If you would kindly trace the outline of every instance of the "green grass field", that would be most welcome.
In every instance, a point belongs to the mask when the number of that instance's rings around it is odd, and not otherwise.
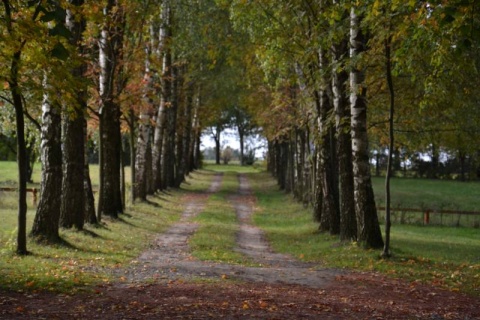
[[[302,260],[318,262],[321,266],[359,270],[378,271],[396,277],[442,286],[449,289],[462,291],[480,296],[480,230],[475,228],[410,225],[393,225],[391,239],[393,257],[388,260],[380,259],[380,251],[364,250],[351,243],[340,243],[337,236],[318,233],[316,224],[312,222],[311,210],[294,201],[291,197],[279,191],[275,181],[269,179],[267,172],[260,174],[250,174],[251,183],[255,190],[258,198],[258,209],[255,219],[256,224],[265,230],[275,250],[293,255]]]
[[[430,217],[430,223],[434,225],[457,226],[480,226],[480,215],[461,215],[449,213],[438,213],[434,211],[440,210],[480,212],[480,182],[464,182],[444,180],[435,180],[404,178],[395,178],[391,180],[392,200],[392,208],[407,208],[418,209],[419,213],[414,213],[398,211],[394,212],[393,220],[397,223],[401,221],[411,224],[419,224],[423,222],[423,212],[428,209],[431,212]],[[380,178],[374,177],[372,181],[375,193],[376,202],[377,206],[381,207],[385,206],[384,187],[384,178]]]
[[[180,190],[174,190],[149,199],[151,203],[143,203],[130,206],[121,220],[116,222],[105,219],[100,227],[88,226],[85,233],[62,229],[61,233],[66,245],[44,246],[29,241],[28,248],[33,254],[25,257],[19,257],[14,254],[16,234],[16,200],[13,192],[0,192],[0,287],[21,290],[45,289],[66,292],[95,283],[122,280],[114,279],[104,270],[129,264],[146,247],[154,236],[179,219],[183,206],[182,198],[190,192],[207,190],[215,171],[224,171],[224,182],[220,191],[209,199],[203,211],[196,220],[201,225],[196,235],[192,238],[193,254],[201,259],[248,264],[248,260],[232,251],[237,226],[233,209],[226,199],[237,189],[236,172],[246,173],[258,199],[254,220],[257,225],[265,230],[273,248],[277,251],[288,253],[302,260],[316,262],[319,267],[328,267],[376,271],[395,277],[432,284],[480,296],[480,229],[468,227],[426,226],[419,224],[394,224],[392,230],[392,259],[381,260],[379,251],[364,250],[352,243],[339,243],[338,238],[317,232],[317,225],[313,222],[310,208],[305,208],[280,190],[269,174],[252,167],[206,165],[205,169],[193,173]],[[414,205],[418,201],[439,203],[448,199],[451,203],[455,201],[463,211],[477,208],[478,183],[462,183],[447,181],[403,180],[396,178],[394,182],[394,197],[402,197],[404,203]],[[14,179],[12,163],[0,163],[0,180]],[[28,225],[30,230],[35,212],[29,202]],[[377,189],[382,181],[374,180]]]

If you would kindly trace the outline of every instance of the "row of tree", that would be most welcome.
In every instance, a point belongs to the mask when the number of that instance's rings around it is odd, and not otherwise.
[[[281,2],[266,0],[251,2],[237,0],[229,5],[235,26],[249,35],[255,49],[258,66],[264,74],[264,80],[257,87],[257,104],[264,102],[263,108],[254,109],[255,119],[263,129],[269,142],[269,169],[277,178],[281,187],[312,207],[321,230],[340,235],[341,240],[353,240],[373,248],[384,248],[383,255],[389,256],[389,181],[395,160],[393,154],[423,152],[436,147],[432,158],[438,160],[439,150],[451,150],[465,159],[478,159],[478,147],[475,142],[479,137],[479,92],[476,85],[480,63],[480,18],[476,1],[348,1],[336,0],[330,1],[290,0]],[[382,238],[371,184],[368,143],[369,138],[380,149],[386,150],[388,157],[386,187],[386,242]]]
[[[82,229],[85,222],[95,223],[105,215],[116,217],[123,212],[125,204],[125,180],[121,153],[123,136],[129,136],[132,171],[132,199],[143,199],[156,191],[180,185],[186,174],[200,165],[200,135],[208,127],[217,142],[217,161],[220,161],[220,134],[228,126],[236,126],[241,139],[260,127],[268,142],[268,164],[281,186],[312,207],[321,230],[340,235],[341,240],[354,240],[375,249],[383,245],[370,178],[368,139],[384,150],[420,151],[432,145],[457,151],[465,158],[474,157],[478,150],[473,142],[478,138],[479,112],[476,82],[479,63],[479,14],[474,0],[399,1],[301,0],[274,1],[212,0],[177,1],[167,0],[43,0],[33,1],[1,0],[0,40],[4,44],[0,50],[3,117],[2,134],[15,131],[19,179],[19,220],[18,253],[26,253],[26,182],[28,178],[28,151],[38,142],[42,161],[42,192],[32,232],[39,240],[59,241],[59,227]],[[98,205],[95,211],[86,153],[86,142],[94,137],[99,150],[100,178]],[[390,169],[393,152],[388,152]]]
[[[148,195],[170,187],[178,187],[188,173],[200,165],[200,137],[202,129],[215,120],[224,104],[235,105],[238,76],[233,70],[239,66],[229,61],[228,53],[234,45],[227,11],[219,9],[213,1],[134,1],[112,0],[99,1],[71,0],[20,1],[2,0],[0,34],[2,44],[0,78],[3,84],[1,98],[6,111],[3,115],[4,131],[16,136],[16,149],[19,177],[19,221],[17,252],[26,255],[26,185],[28,178],[28,149],[38,141],[42,166],[41,194],[31,233],[38,241],[59,242],[59,227],[82,229],[85,223],[96,223],[105,215],[115,218],[124,211],[125,204],[125,178],[122,160],[122,135],[129,135],[132,175],[132,199],[145,200]],[[87,155],[87,140],[97,137],[100,173],[97,208],[95,208]],[[231,74],[223,79],[218,78],[220,74]]]

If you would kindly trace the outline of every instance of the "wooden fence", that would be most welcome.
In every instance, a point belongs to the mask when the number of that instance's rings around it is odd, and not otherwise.
[[[37,204],[38,196],[38,189],[36,188],[27,188],[27,193],[32,193],[32,202],[34,206]],[[18,188],[14,187],[0,187],[0,191],[5,192],[18,192]]]
[[[463,215],[474,216],[480,216],[480,211],[468,211],[454,210],[432,209],[426,208],[422,209],[416,208],[391,208],[392,213],[402,212],[423,213],[423,223],[426,225],[430,224],[430,222],[432,215],[441,214]],[[385,210],[385,207],[377,207],[378,210]]]

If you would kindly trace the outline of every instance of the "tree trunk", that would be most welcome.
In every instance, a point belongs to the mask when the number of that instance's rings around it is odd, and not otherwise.
[[[305,177],[304,173],[305,167],[305,130],[299,129],[295,129],[296,143],[296,181],[297,181],[295,190],[296,198],[303,203],[304,201],[304,197],[307,192],[305,185]]]
[[[33,168],[37,158],[36,157],[36,146],[35,137],[33,137],[26,148],[27,160],[27,182],[29,183],[33,183],[32,176],[33,172]],[[28,135],[28,130],[27,132],[27,137]]]
[[[173,66],[172,71],[172,85],[171,102],[170,106],[166,111],[166,121],[167,119],[166,127],[167,133],[166,137],[166,141],[165,160],[164,167],[166,175],[166,187],[175,187],[175,183],[177,174],[177,170],[176,151],[175,153],[176,145],[176,130],[177,122],[178,100],[178,80],[179,82],[178,71],[179,73],[178,67]]]
[[[136,172],[135,183],[133,186],[134,199],[139,199],[145,202],[147,195],[147,155],[148,147],[150,136],[150,116],[146,113],[142,113],[140,116],[140,122],[138,132],[137,142],[136,159],[135,163],[136,167],[135,172]]]
[[[313,215],[314,221],[319,222],[321,221],[323,213],[323,200],[322,181],[323,173],[321,169],[320,158],[321,158],[320,153],[320,148],[315,148],[315,153],[313,161],[313,166],[314,170],[313,175]]]
[[[190,160],[189,167],[189,173],[200,167],[200,152],[199,147],[200,143],[199,141],[201,129],[200,126],[199,115],[198,115],[200,104],[200,98],[199,94],[200,90],[197,88],[197,96],[195,102],[193,106],[192,117],[192,127],[190,140],[191,140],[190,144],[189,155]]]
[[[60,108],[51,106],[47,94],[44,94],[44,99],[42,105],[41,155],[42,171],[40,200],[36,212],[31,233],[38,241],[60,242],[59,230],[59,222],[61,203],[62,185],[62,161],[61,138],[61,123]]]
[[[188,87],[186,91],[186,101],[183,114],[183,130],[181,136],[182,141],[181,144],[181,150],[179,150],[179,171],[178,175],[177,188],[184,181],[186,176],[189,172],[190,164],[190,146],[191,142],[192,122],[193,95],[192,84],[188,84]]]
[[[244,136],[243,131],[239,129],[238,132],[239,139],[240,153],[240,162],[241,166],[245,165],[244,160],[245,160],[244,153]]]
[[[368,147],[367,124],[367,113],[366,90],[364,83],[365,76],[363,71],[354,66],[350,73],[350,96],[351,118],[352,157],[354,180],[354,195],[355,199],[358,233],[358,241],[367,247],[374,248],[382,248],[384,245],[378,220],[370,173]],[[360,53],[365,51],[366,39],[360,28],[360,18],[353,7],[350,16],[350,57],[355,61]]]
[[[321,183],[323,202],[323,206],[319,229],[322,231],[328,231],[332,234],[339,234],[339,213],[337,205],[337,196],[335,182],[336,182],[335,175],[336,171],[333,161],[333,156],[331,151],[334,146],[331,134],[331,125],[327,119],[333,107],[328,96],[328,92],[330,90],[330,83],[324,74],[320,80],[320,90],[315,92],[318,120],[318,138],[320,141],[318,148],[320,148],[319,159],[320,167]],[[319,67],[322,74],[326,73],[327,64],[326,53],[324,49],[319,49]]]
[[[16,252],[21,255],[28,254],[27,248],[26,229],[26,215],[27,211],[26,198],[26,188],[28,172],[27,171],[27,158],[25,138],[25,131],[23,107],[22,96],[21,90],[18,82],[20,78],[19,72],[22,50],[27,40],[23,40],[20,45],[12,55],[8,80],[7,80],[12,98],[13,104],[15,111],[15,116],[17,135],[17,155],[18,177],[18,222],[17,245]],[[15,36],[13,26],[13,21],[10,2],[6,0],[3,1],[5,11],[4,18],[6,28],[10,36]],[[37,18],[35,13],[33,20]]]
[[[85,218],[84,170],[85,162],[84,115],[87,103],[86,88],[79,88],[75,101],[77,105],[65,106],[62,122],[63,162],[62,199],[60,219],[60,226],[66,228],[74,227],[79,230],[83,229]],[[67,10],[66,21],[66,26],[71,33],[69,41],[71,45],[76,47],[80,55],[83,50],[81,43],[83,38],[82,34],[85,29],[85,19],[76,15],[71,10]],[[78,80],[82,79],[86,70],[86,65],[83,64],[72,70],[72,75]],[[75,6],[83,6],[83,0],[70,0],[69,2]]]
[[[166,123],[166,109],[171,105],[172,77],[172,60],[171,49],[169,44],[172,36],[170,0],[166,0],[162,2],[161,14],[162,22],[160,29],[159,51],[161,56],[162,62],[161,89],[161,97],[156,119],[156,124],[154,133],[154,137],[152,149],[152,166],[154,181],[154,190],[160,190],[165,188],[165,181],[163,181],[166,173],[162,171],[164,167],[163,163],[165,150],[163,150],[165,137],[166,133],[165,129]]]
[[[136,182],[135,177],[136,179],[136,159],[135,136],[135,125],[136,121],[133,108],[132,107],[129,111],[129,126],[130,132],[129,137],[130,159],[130,179],[131,183],[130,198],[132,205],[135,199],[134,194],[134,187]]]
[[[122,134],[120,137],[120,147],[121,145],[120,156],[120,194],[122,209],[122,213],[125,209],[126,205],[125,199],[126,201],[126,187],[125,166],[125,155],[126,155],[125,151],[126,147],[125,145],[126,141],[124,136]]]
[[[123,31],[123,11],[120,4],[113,0],[109,0],[107,6],[104,11],[106,15],[106,24],[103,29],[101,34],[100,47],[100,95],[101,99],[100,118],[100,124],[101,154],[102,154],[100,163],[101,171],[101,187],[99,193],[99,204],[98,215],[105,215],[117,218],[119,213],[123,212],[121,199],[120,180],[120,158],[121,154],[120,125],[120,110],[116,98],[115,89],[113,85],[117,74],[119,61],[118,60],[121,54]]]
[[[390,96],[389,121],[389,150],[386,175],[385,180],[385,242],[382,257],[387,258],[391,256],[390,249],[391,210],[391,204],[390,181],[392,174],[394,146],[394,121],[395,99],[391,63],[391,36],[385,40],[386,75]]]
[[[466,156],[465,152],[459,150],[458,153],[458,157],[460,164],[460,181],[465,182],[466,180]]]
[[[152,195],[156,192],[154,175],[153,174],[153,168],[152,147],[152,143],[151,143],[153,139],[151,127],[150,126],[149,135],[149,140],[148,140],[146,153],[145,160],[146,182],[146,193],[150,195]]]
[[[289,141],[285,143],[286,147],[285,151],[286,161],[287,166],[286,169],[286,176],[285,191],[288,193],[292,193],[294,189],[295,182],[294,175],[295,149],[295,142],[289,137]]]
[[[26,239],[26,215],[27,211],[26,198],[27,170],[27,161],[25,135],[25,129],[22,98],[20,87],[18,83],[19,76],[18,74],[18,70],[21,58],[21,51],[17,51],[13,54],[10,72],[10,77],[8,81],[15,111],[16,126],[17,134],[17,155],[18,177],[18,222],[17,245],[16,252],[21,255],[28,255]]]
[[[339,175],[340,201],[339,207],[340,215],[340,239],[343,241],[357,241],[357,225],[355,213],[354,191],[353,189],[354,181],[353,177],[351,137],[349,132],[350,126],[350,111],[348,107],[348,98],[347,94],[348,74],[343,68],[334,68],[341,71],[333,71],[332,78],[333,101],[334,107],[336,124],[337,146],[337,159]],[[334,60],[334,65],[341,64],[340,59],[346,55],[348,51],[348,42],[345,40],[332,47]]]
[[[85,222],[91,224],[97,224],[98,222],[95,211],[95,203],[91,181],[90,177],[88,156],[88,149],[87,145],[88,137],[87,126],[87,122],[84,117],[84,145],[85,149],[84,174],[84,186],[85,208]]]
[[[220,126],[217,126],[216,129],[215,136],[214,134],[215,148],[215,156],[216,164],[218,165],[220,164],[221,156],[221,130]]]
[[[76,109],[74,118],[70,118],[69,114],[64,114],[62,123],[63,135],[63,162],[62,199],[60,222],[60,226],[64,228],[70,228],[74,226],[79,230],[83,229],[85,213],[84,211],[85,205],[84,201],[85,197],[84,192],[84,168],[85,164],[84,145],[83,110]]]

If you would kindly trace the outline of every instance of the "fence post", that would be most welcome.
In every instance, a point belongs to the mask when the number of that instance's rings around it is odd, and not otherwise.
[[[37,202],[37,189],[35,188],[32,189],[33,199],[33,205],[36,206]]]
[[[427,225],[429,224],[430,218],[430,211],[428,210],[427,209],[424,213],[424,224]]]

